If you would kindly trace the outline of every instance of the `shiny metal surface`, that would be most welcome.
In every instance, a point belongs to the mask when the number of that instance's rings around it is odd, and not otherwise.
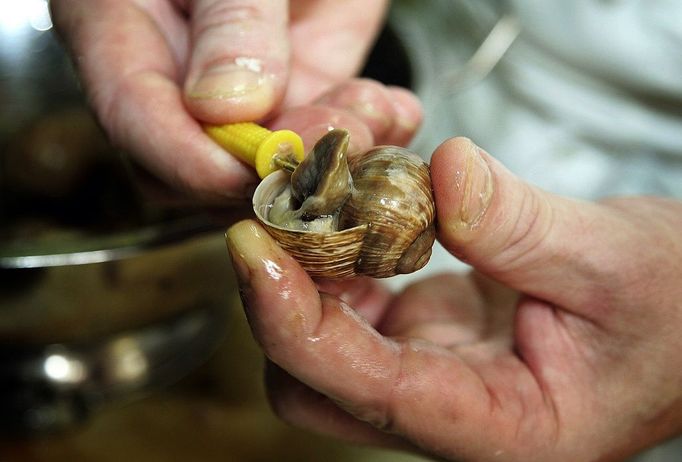
[[[82,344],[54,344],[31,348],[0,344],[0,435],[19,435],[48,433],[82,422],[94,411],[113,401],[127,401],[153,388],[171,384],[201,364],[215,349],[225,333],[226,321],[226,307],[212,307],[191,310],[165,321],[142,329],[124,332],[93,342]]]
[[[105,405],[129,401],[159,386],[170,384],[194,370],[206,359],[225,332],[224,302],[231,289],[221,233],[234,210],[211,210],[174,198],[152,181],[151,195],[148,176],[108,143],[87,108],[70,63],[52,31],[46,0],[23,0],[19,2],[0,1],[0,207],[0,435],[35,435],[63,429],[84,421]]]
[[[124,155],[108,144],[90,114],[69,60],[53,32],[46,0],[0,1],[0,146],[0,268],[34,268],[97,263],[138,255],[150,249],[182,241],[201,233],[223,229],[226,223],[195,204],[170,204],[148,197],[140,180],[139,167],[130,163]],[[81,187],[89,175],[105,185]],[[112,226],[111,220],[126,219],[129,223]]]
[[[196,214],[129,231],[88,237],[76,236],[70,238],[31,240],[9,243],[0,243],[0,268],[9,269],[19,269],[77,265],[99,263],[131,257],[161,246],[183,241],[202,233],[224,229],[224,224],[205,215]]]

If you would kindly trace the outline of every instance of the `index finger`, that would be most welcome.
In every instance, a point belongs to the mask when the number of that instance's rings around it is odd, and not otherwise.
[[[143,8],[130,1],[96,1],[61,0],[50,2],[54,20],[76,59],[76,63],[87,93],[101,123],[114,143],[133,154],[149,169],[170,183],[201,195],[219,195],[233,197],[246,197],[256,179],[255,175],[235,158],[228,156],[204,134],[200,126],[188,113],[184,106],[178,82],[186,52],[187,31],[184,21],[168,2],[155,2]]]
[[[272,240],[265,230],[252,220],[235,224],[227,233],[227,244],[240,280],[247,316],[255,336],[270,359],[302,382],[329,397],[354,416],[381,429],[403,435],[426,446],[442,445],[441,436],[445,431],[455,447],[471,442],[475,431],[484,427],[490,398],[482,381],[457,355],[441,348],[412,341],[399,342],[382,336],[348,305],[334,296],[319,294],[313,282],[301,267]]]

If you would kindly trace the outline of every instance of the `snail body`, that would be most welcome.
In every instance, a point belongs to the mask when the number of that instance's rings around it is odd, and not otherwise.
[[[435,212],[428,165],[418,156],[403,148],[392,146],[378,146],[346,162],[345,153],[348,143],[348,133],[343,130],[332,130],[321,139],[306,159],[292,175],[282,171],[271,174],[262,181],[254,195],[254,209],[257,217],[269,232],[313,277],[346,278],[363,275],[381,278],[415,271],[425,265],[431,254],[431,247],[435,238],[434,222]]]

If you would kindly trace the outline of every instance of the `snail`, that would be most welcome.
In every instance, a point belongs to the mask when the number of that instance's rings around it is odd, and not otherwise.
[[[429,167],[420,157],[406,149],[394,146],[378,146],[349,160],[346,154],[350,136],[346,130],[335,129],[330,131],[317,142],[313,149],[292,173],[281,170],[267,176],[256,189],[253,199],[254,210],[258,219],[281,246],[293,256],[312,277],[349,278],[361,275],[382,278],[418,270],[428,262],[435,237],[434,217],[435,211],[431,187]]]

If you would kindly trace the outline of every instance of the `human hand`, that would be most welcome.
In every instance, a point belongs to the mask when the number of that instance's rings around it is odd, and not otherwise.
[[[240,222],[228,231],[227,242],[239,280],[249,324],[270,361],[267,383],[274,410],[284,419],[300,426],[357,442],[421,451],[448,459],[467,461],[616,461],[682,431],[682,284],[682,203],[656,198],[626,198],[590,203],[554,196],[524,183],[465,139],[448,140],[435,151],[431,164],[440,240],[446,248],[477,269],[470,275],[443,275],[425,279],[393,298],[375,281],[315,282],[253,221]]]
[[[133,0],[52,0],[50,4],[54,23],[71,51],[86,92],[101,123],[114,143],[130,152],[152,171],[171,184],[204,196],[247,197],[257,179],[251,170],[223,151],[204,134],[198,121],[221,123],[257,120],[272,116],[280,109],[308,103],[357,72],[381,22],[386,5],[386,0],[346,1],[341,12],[337,2],[300,1],[160,0],[145,2]],[[361,10],[363,14],[344,14]]]

